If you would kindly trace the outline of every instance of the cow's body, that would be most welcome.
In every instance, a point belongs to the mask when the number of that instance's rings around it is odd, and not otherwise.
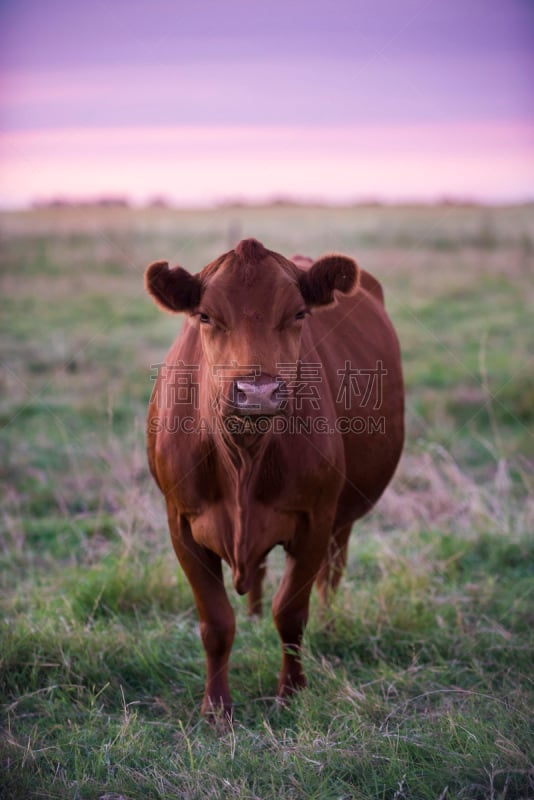
[[[147,287],[161,306],[191,314],[169,352],[153,393],[148,416],[148,451],[151,470],[167,502],[169,526],[175,551],[193,587],[206,652],[208,673],[203,709],[231,708],[226,668],[234,634],[234,616],[223,585],[221,559],[230,565],[236,590],[249,595],[249,611],[261,610],[261,585],[267,552],[280,543],[287,553],[287,568],[273,603],[273,614],[284,648],[278,692],[282,696],[305,684],[299,653],[312,583],[317,579],[321,600],[338,583],[343,568],[351,524],[370,509],[390,481],[403,445],[403,388],[398,341],[384,308],[380,284],[344,256],[325,257],[315,264],[294,258],[299,267],[249,239],[195,276],[158,262],[147,271]]]

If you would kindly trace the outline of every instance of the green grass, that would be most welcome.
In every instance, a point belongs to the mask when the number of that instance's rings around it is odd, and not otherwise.
[[[532,321],[534,225],[531,208],[421,207],[368,207],[348,209],[288,208],[224,208],[214,212],[65,210],[2,214],[0,381],[0,592],[2,611],[0,635],[0,798],[22,798],[262,798],[394,800],[517,800],[534,797],[534,728],[534,562]],[[315,255],[334,250],[349,252],[381,279],[402,346],[407,386],[408,446],[395,480],[373,514],[360,523],[352,539],[347,571],[329,614],[320,618],[314,596],[304,652],[309,688],[284,707],[274,701],[280,657],[278,638],[268,612],[259,623],[247,620],[244,601],[229,590],[239,623],[230,666],[236,718],[228,730],[212,729],[198,714],[204,680],[204,661],[190,587],[178,567],[169,543],[163,503],[148,473],[144,451],[144,416],[154,373],[181,321],[159,313],[142,290],[144,265],[161,257],[197,269],[230,246],[233,236],[256,236],[274,249]],[[275,550],[268,561],[267,608],[283,569],[283,555]]]

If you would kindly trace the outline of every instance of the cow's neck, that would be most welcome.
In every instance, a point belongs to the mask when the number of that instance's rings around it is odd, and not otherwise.
[[[258,542],[263,541],[261,533],[266,505],[261,493],[265,493],[265,483],[269,473],[273,471],[271,462],[276,459],[274,444],[268,435],[255,442],[253,447],[238,447],[233,453],[237,459],[233,476],[232,496],[233,500],[233,539],[231,545],[231,562],[236,588],[241,592],[249,591],[257,565],[264,553],[258,550]],[[272,483],[269,488],[273,488]]]
[[[223,434],[216,448],[217,455],[221,462],[222,472],[221,480],[230,482],[229,493],[239,504],[259,502],[269,503],[279,494],[283,481],[283,471],[282,456],[277,439],[272,433],[257,434],[241,434],[237,437]]]
[[[238,433],[229,433],[224,426],[219,432],[220,437],[216,451],[221,455],[223,464],[228,470],[234,481],[248,482],[253,472],[269,448],[270,434],[261,434],[256,432]]]

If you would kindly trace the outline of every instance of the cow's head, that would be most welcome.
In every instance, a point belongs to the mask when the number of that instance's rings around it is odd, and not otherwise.
[[[304,269],[280,255],[267,250],[253,238],[239,242],[236,248],[205,267],[199,274],[193,275],[178,266],[170,269],[167,262],[157,262],[148,267],[146,274],[146,287],[159,306],[167,311],[187,313],[199,330],[204,357],[209,366],[212,379],[211,394],[215,397],[224,416],[236,416],[248,419],[287,412],[289,406],[286,388],[280,376],[280,365],[296,364],[299,358],[302,333],[307,314],[335,303],[335,293],[350,294],[356,291],[359,281],[359,269],[353,259],[340,255],[326,255]]]

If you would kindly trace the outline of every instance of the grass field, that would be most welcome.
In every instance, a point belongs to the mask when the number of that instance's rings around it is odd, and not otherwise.
[[[1,486],[0,798],[34,798],[183,798],[416,800],[516,800],[534,797],[534,525],[532,424],[534,413],[534,216],[532,207],[272,208],[222,208],[216,211],[65,209],[1,214],[0,446]],[[164,258],[196,270],[243,236],[256,236],[272,249],[315,256],[334,250],[348,252],[380,279],[401,340],[408,394],[406,450],[395,480],[374,513],[357,525],[352,539],[348,569],[328,620],[318,618],[315,599],[304,648],[309,688],[283,708],[273,701],[281,652],[270,614],[258,623],[246,619],[244,599],[231,593],[239,624],[230,667],[236,714],[231,729],[213,730],[198,714],[204,680],[204,660],[190,591],[169,545],[163,502],[148,474],[144,451],[144,416],[154,373],[181,322],[159,312],[143,291],[143,268],[151,261]],[[282,572],[282,555],[275,551],[269,560],[268,601]]]

